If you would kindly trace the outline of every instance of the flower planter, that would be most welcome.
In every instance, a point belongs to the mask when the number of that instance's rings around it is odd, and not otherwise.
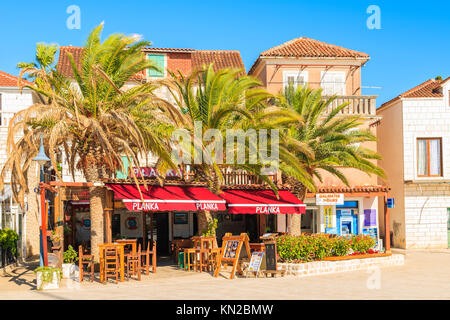
[[[43,272],[38,271],[40,272],[36,272],[37,288],[39,290],[45,290],[58,289],[60,284],[60,278],[57,271],[53,271],[53,275],[51,281],[45,282],[47,281],[43,281]]]
[[[68,263],[70,264],[64,263],[62,265],[62,278],[66,279],[70,279],[74,273],[75,271],[75,264],[73,263]]]
[[[390,256],[393,254],[391,253],[376,253],[372,254],[367,254],[353,255],[341,256],[331,257],[327,257],[323,258],[323,261],[339,261],[343,260],[362,259],[368,258],[381,257]]]

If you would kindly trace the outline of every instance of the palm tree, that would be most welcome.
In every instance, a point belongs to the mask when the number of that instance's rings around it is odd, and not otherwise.
[[[195,123],[200,121],[202,137],[207,130],[216,129],[222,137],[226,137],[228,129],[247,131],[252,128],[257,132],[262,129],[277,129],[283,125],[294,123],[302,123],[302,118],[295,112],[269,104],[269,99],[274,97],[262,87],[261,82],[257,79],[243,74],[241,69],[222,69],[214,72],[214,66],[210,64],[186,77],[181,74],[172,74],[172,79],[166,84],[174,99],[187,118],[186,123],[191,136],[194,137]],[[229,163],[228,158],[225,164],[217,163],[213,153],[209,163],[205,161],[190,165],[198,178],[208,182],[210,190],[216,194],[220,193],[223,180],[222,170],[232,169],[244,170],[255,175],[270,186],[278,197],[277,187],[273,182],[262,170],[265,165],[259,157],[253,162],[246,156],[243,163]],[[298,162],[293,153],[284,145],[280,145],[279,154],[281,165],[289,164],[290,173],[308,186],[314,188],[312,179]],[[224,151],[233,151],[233,154],[242,153],[250,156],[250,149],[269,152],[273,144],[270,130],[266,150],[256,141],[250,139],[244,146],[233,143],[233,150],[226,150],[225,139],[223,141],[223,153],[219,155],[224,159]],[[194,140],[187,147],[192,154],[195,150],[202,153],[207,147],[207,143],[202,139]],[[199,230],[204,230],[211,218],[210,213],[202,213],[198,216]],[[310,155],[307,146],[295,140],[289,147]]]
[[[326,100],[322,98],[321,89],[314,90],[306,86],[295,88],[291,86],[278,96],[278,104],[282,107],[297,112],[303,119],[305,123],[290,126],[287,133],[290,138],[308,146],[311,156],[303,152],[294,152],[299,161],[305,167],[308,174],[322,182],[322,173],[327,172],[336,177],[346,185],[350,186],[346,176],[338,167],[356,169],[369,175],[373,174],[384,177],[384,171],[371,161],[381,159],[379,154],[362,146],[361,142],[376,141],[376,137],[369,131],[358,128],[364,123],[361,115],[344,115],[339,112],[349,104],[338,105],[335,109],[327,113],[336,97],[332,97]],[[293,188],[297,197],[303,201],[305,199],[307,190],[314,192],[312,189],[290,174],[290,168],[286,165],[284,173],[285,179]],[[291,234],[300,234],[300,216],[294,215],[290,220],[289,228]]]
[[[186,128],[194,138],[191,144],[187,146],[192,156],[194,151],[201,153],[208,148],[205,141],[196,139],[194,133],[196,126],[196,122],[201,124],[201,132],[202,138],[208,129],[216,129],[225,138],[227,129],[241,129],[240,122],[243,118],[251,121],[252,117],[251,109],[256,105],[261,103],[271,96],[261,86],[259,80],[243,74],[241,69],[221,69],[216,72],[212,64],[193,72],[190,76],[186,77],[181,74],[172,74],[171,80],[166,83],[171,95],[186,117]],[[207,181],[212,192],[219,194],[223,180],[222,170],[231,165],[224,165],[216,161],[214,150],[211,159],[190,165],[197,178]],[[199,230],[204,230],[212,216],[207,212],[199,214],[198,218]],[[234,165],[233,168],[240,168],[258,174],[262,166],[255,164],[251,165],[247,162],[240,165]],[[273,185],[265,175],[260,177]],[[217,155],[223,158],[223,154]]]
[[[36,155],[41,133],[44,133],[44,142],[53,167],[57,168],[56,155],[64,155],[69,165],[69,171],[74,175],[77,170],[81,170],[86,180],[94,185],[90,189],[91,235],[91,247],[94,255],[98,260],[98,244],[104,242],[103,217],[105,202],[105,188],[98,184],[104,179],[112,177],[117,170],[124,170],[121,156],[125,155],[137,168],[150,152],[154,154],[174,167],[164,135],[170,132],[170,126],[181,121],[181,115],[177,109],[166,102],[156,98],[154,92],[156,85],[152,83],[139,84],[128,90],[123,89],[126,82],[132,80],[135,75],[149,68],[155,68],[140,50],[149,43],[136,38],[117,34],[111,35],[102,43],[100,39],[103,23],[91,32],[85,45],[79,68],[69,53],[74,80],[66,78],[48,65],[25,65],[22,74],[30,74],[36,78],[36,85],[28,87],[40,96],[41,102],[17,113],[9,125],[7,149],[8,159],[1,173],[2,178],[11,170],[11,180],[15,197],[23,205],[23,195],[28,190],[26,174],[30,167],[31,159]],[[50,56],[42,61],[54,62]],[[130,170],[136,184],[138,182],[132,170]],[[43,50],[51,55],[54,50]],[[24,134],[20,139],[14,139],[19,134]],[[60,179],[60,172],[55,170]]]

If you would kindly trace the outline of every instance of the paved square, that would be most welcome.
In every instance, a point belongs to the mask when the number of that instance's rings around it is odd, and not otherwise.
[[[24,268],[18,268],[0,278],[0,299],[100,299],[104,300],[115,299],[147,299],[156,300],[187,299],[191,300],[214,299],[280,299],[284,300],[293,299],[450,299],[450,250],[406,251],[393,249],[393,252],[405,254],[405,265],[401,266],[380,268],[378,275],[366,270],[300,278],[289,276],[281,278],[236,278],[232,280],[222,277],[215,278],[209,273],[186,272],[171,266],[159,267],[157,274],[144,275],[142,281],[132,280],[117,284],[111,283],[106,284],[83,282],[81,285],[75,281],[63,280],[60,289],[42,292],[35,290],[35,277],[33,272]],[[368,289],[373,286],[372,280],[379,275],[380,289]]]

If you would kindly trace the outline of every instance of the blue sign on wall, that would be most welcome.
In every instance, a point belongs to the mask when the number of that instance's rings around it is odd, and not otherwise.
[[[387,201],[387,208],[394,208],[395,206],[395,199],[393,198],[388,198]]]

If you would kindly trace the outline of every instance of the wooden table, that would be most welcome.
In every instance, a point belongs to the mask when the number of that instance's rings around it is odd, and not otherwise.
[[[119,253],[120,269],[120,281],[124,283],[124,278],[125,270],[124,265],[125,267],[124,256],[124,248],[125,244],[121,243],[103,243],[105,244],[100,244],[98,245],[100,254],[100,282],[104,282],[104,252],[106,248],[111,247],[115,248],[117,249]]]
[[[217,244],[216,237],[214,236],[207,237],[203,236],[195,236],[191,238],[194,247],[197,248],[204,249],[217,248]]]
[[[115,242],[126,245],[131,245],[132,247],[132,253],[136,253],[137,251],[137,239],[119,239]]]

